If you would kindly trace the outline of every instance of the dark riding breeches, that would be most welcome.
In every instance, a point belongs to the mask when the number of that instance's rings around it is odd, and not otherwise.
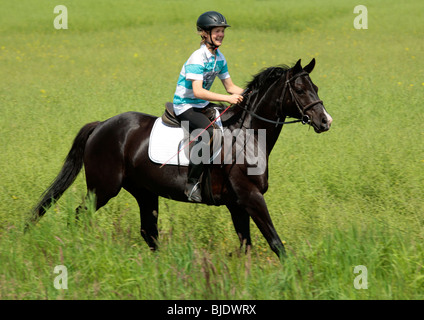
[[[210,121],[206,115],[202,113],[202,110],[198,108],[192,108],[177,116],[181,122],[188,121],[190,136],[194,130],[198,129],[202,130],[209,126],[209,128],[206,130],[209,135],[208,141],[204,141],[202,137],[200,142],[207,144],[211,147],[211,141],[213,137],[213,131],[214,129],[212,125],[210,126]],[[200,136],[195,143],[196,145],[200,140]],[[200,148],[199,158],[201,154],[202,149]],[[191,136],[190,141],[195,137],[196,136]],[[202,136],[206,134],[205,132]]]

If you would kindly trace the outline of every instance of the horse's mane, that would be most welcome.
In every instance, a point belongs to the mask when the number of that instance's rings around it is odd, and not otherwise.
[[[269,88],[277,80],[281,78],[291,67],[284,65],[281,65],[265,68],[260,71],[260,72],[253,76],[252,80],[246,84],[245,89],[243,94],[245,98],[241,104],[245,107],[243,108],[235,108],[239,111],[244,109],[249,103],[251,97],[256,96],[261,88]],[[232,122],[236,121],[236,117],[231,120],[231,116],[228,118],[224,117],[223,123],[225,122],[224,126],[228,126]],[[223,109],[227,106],[223,104],[220,104],[222,109]],[[251,105],[248,107],[251,108]]]
[[[259,73],[255,75],[251,81],[246,85],[246,91],[256,91],[260,88],[264,86],[266,87],[272,84],[277,79],[281,78],[281,77],[290,67],[286,65],[278,65],[280,66],[269,67],[260,71]]]

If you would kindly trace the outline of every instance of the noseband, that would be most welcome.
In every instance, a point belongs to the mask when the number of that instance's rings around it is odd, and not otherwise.
[[[250,110],[244,107],[239,106],[246,111],[251,115],[263,121],[277,125],[280,125],[293,123],[302,122],[302,124],[310,124],[311,120],[309,116],[305,112],[310,109],[317,104],[322,103],[322,100],[316,100],[308,104],[302,108],[300,99],[293,89],[291,83],[299,77],[304,76],[309,74],[305,71],[301,72],[288,79],[285,82],[284,88],[281,95],[279,99],[277,99],[277,104],[282,106],[283,100],[286,94],[287,88],[301,115],[301,119],[292,121],[285,122],[279,121],[279,117],[277,121],[268,119],[260,116],[256,114]],[[288,73],[287,75],[286,79],[288,77]]]

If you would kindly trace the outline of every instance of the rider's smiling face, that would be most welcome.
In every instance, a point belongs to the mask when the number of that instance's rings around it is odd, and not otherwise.
[[[217,46],[221,46],[224,38],[225,36],[225,27],[216,27],[212,29],[210,33],[208,32],[207,31],[206,38],[207,42],[210,42],[216,45]]]

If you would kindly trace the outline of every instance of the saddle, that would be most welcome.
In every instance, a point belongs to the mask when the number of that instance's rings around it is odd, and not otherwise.
[[[173,103],[169,102],[168,101],[165,105],[165,110],[162,116],[161,115],[162,122],[166,125],[170,127],[181,127],[181,124],[174,112],[173,105]],[[212,103],[207,106],[200,111],[209,118],[208,119],[212,122],[215,118],[215,109],[221,110],[222,106],[215,104],[212,104]],[[218,128],[215,124],[215,122],[213,127]]]
[[[170,127],[179,127],[181,126],[180,122],[176,116],[173,109],[173,103],[169,102],[165,103],[165,110],[162,116],[161,117],[164,124]]]

